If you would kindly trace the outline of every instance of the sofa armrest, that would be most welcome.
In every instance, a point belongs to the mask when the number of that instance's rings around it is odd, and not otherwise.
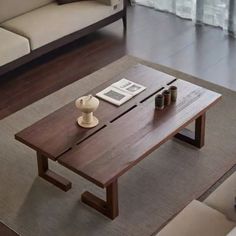
[[[203,203],[196,200],[194,200],[188,205],[174,218],[158,233],[157,232],[156,236],[188,236],[198,235],[203,236],[224,236],[227,234],[235,227],[236,223],[228,220],[223,214],[216,210],[208,206]]]
[[[96,0],[96,1],[106,5],[113,6],[120,4],[122,0]]]

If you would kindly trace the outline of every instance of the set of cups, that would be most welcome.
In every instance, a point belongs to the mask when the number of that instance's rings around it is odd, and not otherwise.
[[[155,105],[156,109],[163,110],[165,106],[169,106],[171,103],[172,102],[176,102],[177,98],[177,87],[175,86],[170,86],[169,89],[164,90],[161,94],[156,95],[155,100]]]

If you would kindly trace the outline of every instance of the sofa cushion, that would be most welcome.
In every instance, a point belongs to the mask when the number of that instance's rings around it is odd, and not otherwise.
[[[196,200],[194,200],[185,208],[171,221],[159,232],[156,236],[203,236],[224,236],[231,231],[235,227],[235,223],[228,220],[226,218],[223,214]]]
[[[101,20],[119,11],[123,8],[122,3],[115,9],[111,6],[106,5],[95,1],[82,1],[63,5],[59,5],[56,3],[52,3],[45,6],[3,23],[2,26],[10,30],[26,37],[30,39],[31,49],[36,49],[53,41],[84,28]]]
[[[0,66],[4,65],[21,57],[29,53],[30,53],[30,48],[29,41],[25,38],[21,36],[14,33],[8,31],[2,28],[0,28]]]
[[[236,223],[236,212],[234,207],[236,195],[236,172],[235,172],[214,191],[205,201],[206,204],[216,209],[224,214],[230,219],[235,221]]]
[[[53,2],[55,0],[1,0],[0,7],[0,23],[7,20],[20,15],[33,9],[38,8],[49,3]]]

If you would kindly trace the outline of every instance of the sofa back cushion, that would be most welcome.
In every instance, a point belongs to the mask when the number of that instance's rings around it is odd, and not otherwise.
[[[25,13],[34,9],[40,7],[49,3],[54,2],[54,0],[0,0],[0,23],[1,23],[12,18]]]

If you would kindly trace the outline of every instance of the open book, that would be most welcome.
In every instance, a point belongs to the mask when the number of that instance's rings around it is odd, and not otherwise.
[[[124,78],[119,81],[106,88],[100,92],[96,94],[96,96],[113,104],[119,106],[121,105],[133,97],[141,92],[147,88],[139,84],[133,82]]]

